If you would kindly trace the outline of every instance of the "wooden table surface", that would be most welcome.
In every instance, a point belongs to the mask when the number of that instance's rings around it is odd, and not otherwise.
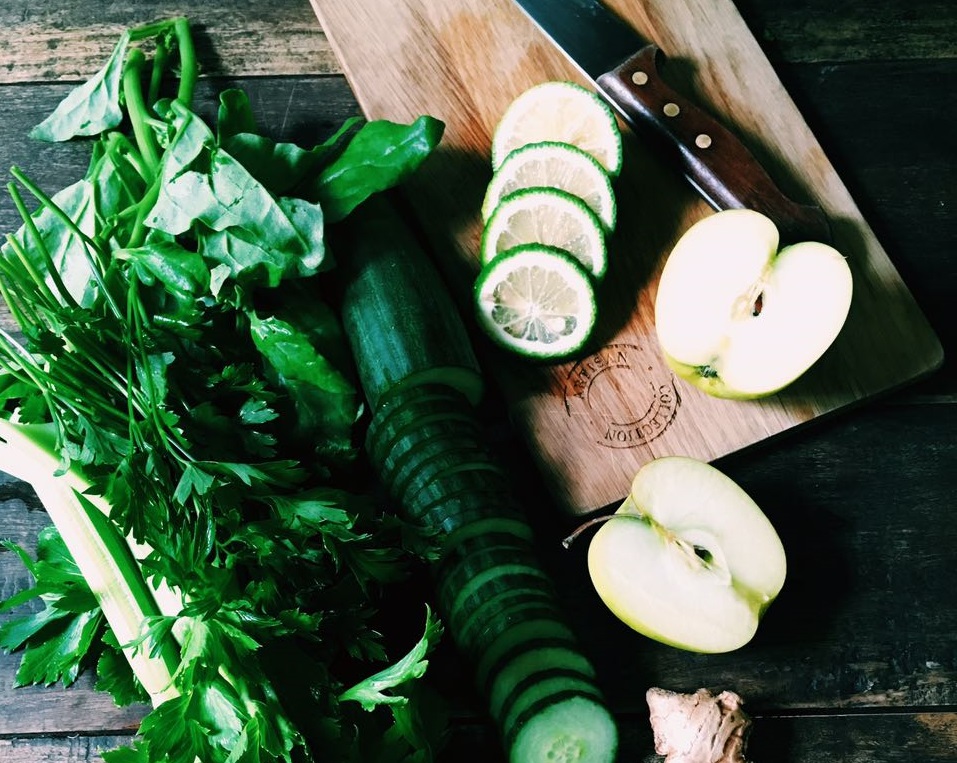
[[[545,559],[566,595],[567,608],[621,721],[623,761],[654,761],[643,691],[652,684],[676,690],[731,689],[743,695],[756,721],[750,751],[755,763],[957,761],[957,368],[950,354],[957,349],[953,304],[957,298],[957,133],[957,2],[943,0],[737,0],[739,9],[935,328],[949,357],[933,377],[784,439],[718,464],[761,504],[781,534],[789,556],[789,582],[750,646],[728,655],[704,656],[681,652],[642,639],[615,620],[596,599],[584,569],[584,547],[562,552],[557,541],[568,528],[540,505],[534,518],[550,555]],[[208,108],[226,85],[246,88],[264,129],[277,138],[309,142],[326,135],[359,110],[307,0],[205,2],[191,11],[204,74],[198,97]],[[45,188],[59,188],[86,168],[87,145],[38,145],[25,137],[73,85],[99,68],[123,27],[187,11],[186,4],[150,0],[32,2],[5,0],[0,10],[0,168],[19,165]],[[135,732],[143,707],[119,709],[84,676],[72,688],[13,688],[17,656],[0,656],[0,762],[91,761]],[[429,674],[456,707],[456,732],[443,760],[501,760],[496,740],[454,655],[441,652]],[[30,489],[0,474],[0,535],[29,547],[47,519]],[[29,584],[29,578],[13,554],[0,551],[0,600]],[[528,458],[506,425],[494,429],[501,450],[521,465]],[[19,224],[6,195],[0,201],[0,231],[14,231]]]

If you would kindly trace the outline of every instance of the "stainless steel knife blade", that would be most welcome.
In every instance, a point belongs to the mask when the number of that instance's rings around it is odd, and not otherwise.
[[[598,0],[513,0],[572,62],[576,65],[635,132],[651,136],[677,157],[688,180],[715,209],[748,208],[764,213],[776,223],[783,243],[804,240],[830,241],[830,225],[819,206],[798,203],[787,197],[740,139],[713,117],[669,87],[658,70],[665,56],[655,43],[646,40]]]

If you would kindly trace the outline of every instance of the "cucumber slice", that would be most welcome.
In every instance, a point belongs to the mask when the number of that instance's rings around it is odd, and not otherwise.
[[[510,538],[503,545],[466,549],[448,555],[434,566],[433,570],[436,581],[436,592],[440,601],[450,601],[473,580],[499,569],[514,570],[520,566],[534,569],[537,565],[537,558],[530,544]]]
[[[526,621],[547,619],[562,620],[564,616],[552,590],[547,588],[526,589],[507,589],[488,596],[487,600],[478,603],[469,611],[459,612],[458,616],[448,618],[450,628],[462,645],[468,649],[470,657],[478,661],[492,643],[508,630]]]
[[[494,466],[487,451],[484,447],[472,445],[432,452],[426,459],[415,459],[399,472],[393,475],[390,486],[390,494],[405,506],[406,488],[419,484],[426,484],[438,474],[447,471],[462,471],[478,465],[482,469],[484,464],[490,469]]]
[[[413,505],[418,501],[422,491],[428,489],[431,483],[459,477],[466,474],[478,476],[485,475],[491,484],[506,477],[504,470],[490,459],[487,452],[483,452],[471,458],[464,458],[460,455],[452,456],[448,454],[443,457],[433,459],[416,472],[400,490],[396,490],[395,496],[403,507]]]
[[[523,564],[501,565],[472,577],[461,589],[451,592],[442,603],[442,610],[450,619],[475,610],[485,599],[503,591],[510,590],[538,591],[547,592],[554,596],[554,589],[551,581],[541,568]]]
[[[387,403],[380,405],[372,417],[365,436],[365,447],[373,463],[378,465],[402,437],[425,428],[447,422],[454,422],[461,426],[469,426],[479,429],[473,410],[461,394],[449,388],[439,388],[428,385],[413,388],[408,392],[419,394],[397,395]]]
[[[495,718],[501,720],[509,705],[529,686],[545,677],[553,675],[566,675],[594,679],[595,675],[593,666],[577,649],[566,646],[535,647],[533,642],[529,642],[528,649],[523,650],[512,659],[503,665],[490,677],[488,693],[490,714]]]
[[[470,432],[466,429],[444,422],[445,431],[441,432],[430,426],[430,431],[417,431],[400,438],[384,458],[380,467],[380,476],[385,485],[394,485],[405,475],[409,474],[433,457],[444,453],[461,452],[480,452],[484,447],[475,431]]]
[[[565,763],[615,763],[618,746],[618,733],[614,718],[602,702],[573,692],[568,695],[556,695],[530,707],[515,720],[505,738],[509,763],[554,763],[559,760]]]
[[[475,513],[471,518],[452,529],[444,528],[444,536],[440,547],[444,555],[461,544],[469,542],[472,538],[483,537],[496,539],[507,535],[516,537],[530,543],[534,541],[534,535],[529,525],[523,519],[497,515],[491,516]]]
[[[438,504],[451,499],[458,499],[468,495],[479,494],[490,497],[494,494],[503,497],[512,496],[511,484],[504,471],[474,470],[449,472],[424,485],[416,495],[406,499],[405,507],[410,516],[422,516],[428,513]]]
[[[415,510],[411,507],[407,507],[408,516],[432,526],[444,525],[447,531],[465,522],[473,520],[478,517],[488,517],[499,516],[504,518],[523,519],[524,515],[518,503],[511,494],[496,489],[495,485],[470,492],[461,492],[436,500],[421,510]],[[457,519],[453,524],[448,523],[450,518]]]
[[[486,647],[476,665],[476,674],[478,685],[483,686],[488,678],[496,673],[499,665],[513,658],[517,652],[528,649],[530,645],[541,646],[574,645],[578,642],[576,636],[568,624],[550,615],[544,618],[526,619],[516,623],[502,633]]]
[[[534,674],[522,686],[517,688],[506,704],[502,707],[499,717],[499,723],[506,735],[526,713],[559,698],[574,696],[585,696],[602,703],[604,698],[594,679],[580,675],[575,672],[557,669],[546,674]]]

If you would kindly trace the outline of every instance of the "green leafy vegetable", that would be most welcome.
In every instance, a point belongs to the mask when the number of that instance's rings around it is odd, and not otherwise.
[[[426,116],[409,125],[351,120],[325,142],[307,149],[259,136],[246,95],[234,89],[223,94],[215,130],[190,107],[197,67],[187,20],[174,18],[126,31],[102,70],[70,95],[33,133],[45,141],[90,136],[91,159],[85,176],[50,196],[16,168],[8,188],[24,224],[0,246],[0,294],[20,328],[17,336],[0,331],[0,468],[32,484],[56,525],[39,537],[35,557],[11,545],[36,580],[32,590],[16,593],[0,606],[10,610],[39,597],[44,608],[0,625],[0,648],[22,651],[18,683],[73,682],[81,670],[96,666],[98,686],[124,704],[149,697],[154,705],[132,747],[103,756],[111,762],[214,763],[285,761],[335,752],[337,761],[364,761],[374,747],[379,761],[428,760],[437,734],[416,709],[415,688],[442,628],[429,613],[422,638],[406,658],[392,664],[376,606],[387,589],[433,552],[430,540],[412,526],[382,513],[373,497],[355,492],[357,426],[362,412],[349,352],[324,279],[334,263],[325,243],[325,229],[372,194],[398,184],[426,159],[441,136],[442,123]],[[177,58],[175,97],[161,97]],[[292,677],[279,664],[291,654],[299,655]]]

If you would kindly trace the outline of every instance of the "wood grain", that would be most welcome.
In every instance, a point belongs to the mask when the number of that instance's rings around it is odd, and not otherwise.
[[[85,80],[102,66],[122,31],[132,26],[178,15],[191,17],[201,71],[206,76],[325,74],[338,72],[338,64],[306,3],[278,3],[263,4],[248,0],[224,4],[205,4],[201,7],[182,2],[114,2],[99,6],[92,19],[89,4],[76,0],[54,4],[11,0],[0,6],[0,84],[66,80]]]
[[[88,0],[64,0],[58,3],[11,0],[0,4],[0,84],[82,79],[98,69],[120,30],[134,23],[187,13],[199,31],[198,47],[206,76],[292,75],[340,73],[340,66],[305,0],[265,4],[248,0],[195,6],[178,0],[122,1],[99,5],[92,19]],[[887,59],[954,58],[957,44],[947,0],[883,0],[878,14],[866,0],[836,4],[827,0],[737,0],[755,35],[774,62],[825,62]]]
[[[594,349],[574,362],[534,368],[488,349],[486,357],[558,503],[571,513],[586,513],[619,501],[637,469],[653,457],[675,453],[713,460],[927,374],[942,362],[941,348],[923,314],[733,4],[684,0],[680,2],[610,3],[613,8],[668,52],[675,76],[704,105],[743,136],[788,193],[820,204],[831,218],[837,248],[849,258],[855,278],[855,300],[842,336],[812,372],[780,395],[758,402],[730,402],[712,398],[675,379],[659,352],[653,326],[655,283],[664,259],[679,234],[709,211],[676,178],[677,173],[635,140],[627,141],[625,167],[617,186],[621,223],[609,245],[612,263],[599,299],[600,320]],[[493,127],[511,99],[527,87],[548,79],[582,79],[509,0],[481,3],[451,0],[439,4],[416,0],[355,6],[346,0],[313,0],[314,7],[366,115],[408,120],[426,111],[447,122],[445,144],[409,187],[408,195],[432,241],[436,256],[464,305],[469,303],[481,227],[477,204],[490,175],[486,159]]]

